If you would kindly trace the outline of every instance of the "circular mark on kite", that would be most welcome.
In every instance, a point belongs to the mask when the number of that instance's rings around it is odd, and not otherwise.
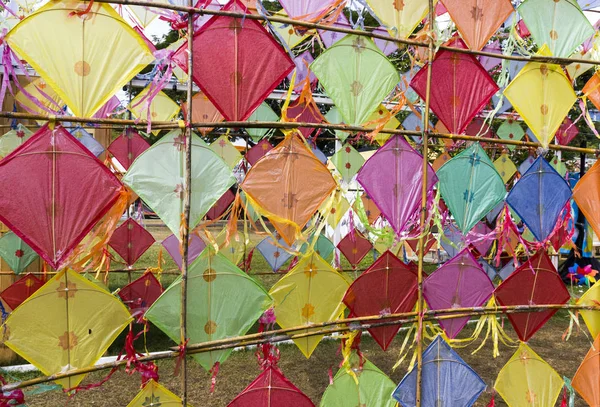
[[[80,76],[84,77],[90,74],[91,68],[89,64],[85,61],[82,60],[75,63],[74,68],[75,73]]]
[[[211,335],[215,333],[216,332],[217,326],[216,322],[210,320],[205,324],[204,329],[205,333],[209,335]]]

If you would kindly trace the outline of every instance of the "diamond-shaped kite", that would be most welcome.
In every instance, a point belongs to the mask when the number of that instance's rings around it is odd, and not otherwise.
[[[150,145],[136,130],[128,128],[108,146],[107,150],[115,157],[125,170],[128,170],[131,165],[139,155],[149,148]]]
[[[490,298],[494,290],[494,286],[486,273],[468,250],[464,248],[458,255],[447,262],[429,276],[423,283],[423,295],[431,310],[472,307],[481,306]],[[451,339],[455,338],[469,320],[469,316],[447,320],[440,320],[440,325]]]
[[[127,266],[132,266],[146,251],[155,241],[154,237],[138,223],[134,219],[129,218],[114,231],[109,242],[110,247],[124,260]]]
[[[184,200],[186,187],[184,174],[185,152],[185,137],[178,128],[164,136],[136,159],[123,178],[123,182],[129,186],[163,221],[173,233],[179,234],[181,222],[181,215],[184,209]],[[196,135],[192,135],[191,146],[193,159],[191,169],[192,176],[190,228],[194,228],[223,194],[236,182],[230,169],[224,161],[219,157]]]
[[[495,297],[498,304],[504,306],[566,304],[570,298],[569,293],[545,251],[541,250],[517,269],[496,288]],[[512,313],[507,315],[518,336],[522,341],[527,342],[559,309],[549,309],[538,312],[524,313]]]
[[[193,80],[228,121],[245,121],[251,114],[270,93],[294,68],[294,62],[275,40],[257,20],[225,16],[214,16],[193,35]],[[174,58],[183,70],[187,72],[188,47],[186,42],[176,53]],[[223,7],[224,11],[243,13],[249,12],[239,0],[232,0]],[[222,52],[229,49],[233,52]]]
[[[21,239],[16,234],[9,232],[0,237],[0,256],[17,275],[23,272],[32,262],[38,258],[38,254],[34,251]]]
[[[25,143],[0,162],[0,221],[4,223],[44,259],[52,268],[58,269],[63,265],[75,247],[116,202],[123,192],[123,186],[115,176],[68,132],[60,125],[51,130],[46,124]],[[15,193],[14,187],[19,185],[19,192]],[[23,173],[23,168],[27,168],[27,174]]]

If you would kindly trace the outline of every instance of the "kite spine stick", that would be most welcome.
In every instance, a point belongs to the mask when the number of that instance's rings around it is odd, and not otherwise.
[[[434,33],[435,19],[435,15],[434,0],[429,0],[429,26],[428,47],[426,89],[426,94],[422,128],[422,156],[423,154],[422,171],[421,205],[420,222],[420,233],[418,243],[417,295],[417,309],[418,313],[417,320],[416,346],[417,362],[416,392],[415,403],[415,407],[421,407],[422,389],[423,350],[424,316],[423,276],[425,241],[425,231],[427,219],[428,190],[427,186],[428,182],[427,178],[429,162],[428,157],[429,127],[429,109],[431,96],[432,66],[435,53]]]

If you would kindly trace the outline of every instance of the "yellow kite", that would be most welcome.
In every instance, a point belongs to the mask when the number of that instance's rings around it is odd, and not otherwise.
[[[543,147],[547,148],[564,119],[577,99],[575,92],[570,82],[561,66],[536,62],[528,62],[505,90],[504,94],[532,131]],[[548,46],[544,45],[536,55],[551,56]]]
[[[391,36],[398,38],[408,38],[413,32],[420,22],[425,18],[428,11],[428,0],[366,0],[370,7],[387,28]],[[437,4],[437,0],[433,1]]]
[[[127,406],[128,407],[148,407],[152,406],[159,407],[180,407],[182,404],[182,400],[173,393],[160,384],[150,379],[143,388]],[[187,407],[191,407],[188,403]]]
[[[65,269],[56,275],[17,308],[8,318],[3,327],[5,335],[5,345],[37,367],[45,376],[88,367],[94,365],[121,332],[133,319],[124,305],[111,294],[72,270]],[[76,387],[83,379],[85,375],[78,375],[55,381],[66,389]]]
[[[153,54],[142,38],[127,24],[108,3],[92,3],[67,0],[52,0],[34,13],[24,19],[7,34],[5,41],[19,56],[26,60],[67,105],[76,116],[90,117],[97,111],[134,76],[154,60]]]
[[[274,301],[274,307],[277,323],[283,328],[287,328],[334,320],[340,317],[345,307],[342,302],[343,297],[349,285],[348,281],[317,254],[313,252],[303,257],[294,268],[271,288],[270,294]],[[309,358],[324,335],[316,335],[293,340],[304,355]],[[310,332],[305,330],[300,332]]]

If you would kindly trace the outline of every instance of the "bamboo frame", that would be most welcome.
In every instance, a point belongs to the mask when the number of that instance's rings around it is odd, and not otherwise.
[[[417,313],[408,313],[345,319],[318,324],[314,324],[286,329],[272,330],[257,334],[254,334],[188,346],[187,355],[218,350],[252,346],[264,343],[278,343],[292,339],[341,332],[358,329],[362,331],[375,327],[405,324],[418,321]],[[507,314],[533,312],[540,312],[550,309],[562,309],[600,311],[600,306],[557,305],[531,306],[519,306],[488,308],[462,308],[433,311],[427,311],[422,318],[423,321],[436,321],[478,315],[486,315],[502,313]],[[129,362],[125,359],[121,360],[78,369],[63,373],[39,377],[34,379],[2,385],[0,391],[6,392],[82,374],[86,374],[121,367]],[[179,348],[156,355],[140,357],[137,361],[144,362],[176,358],[180,356]],[[333,325],[366,322],[368,323],[355,326],[338,327],[334,329],[318,329]],[[295,334],[287,334],[287,332],[306,331],[307,329],[312,331]],[[395,319],[392,321],[385,321],[388,319]],[[438,316],[429,314],[442,314]]]
[[[220,122],[216,123],[186,123],[186,185],[183,233],[181,339],[180,346],[159,355],[139,358],[140,362],[181,357],[182,369],[181,393],[183,405],[187,405],[187,371],[186,354],[191,354],[265,343],[276,343],[291,339],[316,335],[331,334],[352,330],[414,322],[418,323],[417,358],[417,407],[421,406],[421,391],[423,336],[423,322],[479,315],[537,312],[553,309],[600,311],[600,306],[564,305],[560,304],[496,307],[479,307],[423,311],[424,302],[422,292],[423,275],[424,239],[422,235],[419,239],[418,258],[418,312],[352,318],[270,331],[186,346],[187,334],[186,307],[187,303],[187,277],[188,267],[187,252],[189,236],[189,219],[191,192],[191,139],[192,129],[213,127],[224,128],[266,128],[289,129],[302,127],[360,132],[372,132],[375,128],[320,123],[241,122]],[[299,21],[284,17],[247,14],[218,10],[209,10],[192,7],[193,2],[189,0],[187,7],[169,4],[135,0],[93,0],[102,3],[143,6],[177,11],[188,15],[188,71],[193,72],[193,15],[216,15],[282,23],[305,28],[325,30],[390,41],[402,46],[428,47],[427,65],[431,66],[435,53],[435,43],[431,35],[426,42],[395,38],[370,32]],[[431,68],[428,72],[423,131],[413,131],[382,129],[380,133],[423,136],[423,177],[420,225],[424,228],[427,198],[426,194],[429,139],[461,140],[503,145],[511,145],[527,148],[542,147],[539,143],[429,132],[429,101],[431,85]],[[22,113],[0,112],[2,118],[66,121],[83,124],[94,123],[102,126],[145,127],[148,123],[143,120],[84,118],[65,116],[52,117]],[[581,63],[598,66],[600,61],[588,60],[580,58],[561,58],[532,55],[528,57],[500,54],[441,46],[438,49],[473,55],[525,62],[541,62],[563,65]],[[114,368],[125,365],[127,360],[108,363],[1,386],[4,392],[81,374]],[[548,149],[596,155],[600,153],[600,149],[583,148],[551,144]],[[181,127],[178,122],[152,122],[152,129],[173,129]],[[193,81],[189,79],[187,87],[188,118],[192,119],[192,103]],[[433,0],[429,0],[429,20],[433,25],[434,19]],[[129,273],[141,271],[141,269],[112,270]],[[264,273],[266,275],[278,275],[275,273]],[[263,273],[250,273],[250,275],[259,275]]]

